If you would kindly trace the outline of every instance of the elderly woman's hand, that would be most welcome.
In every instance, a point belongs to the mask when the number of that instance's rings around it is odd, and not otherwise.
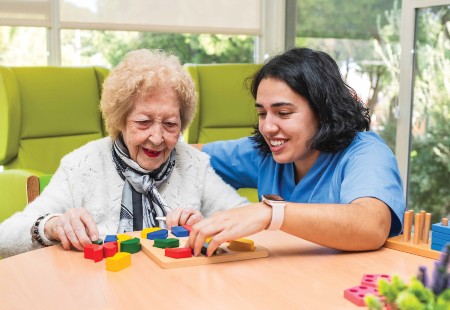
[[[169,211],[166,216],[166,221],[167,229],[169,229],[170,230],[172,226],[183,225],[193,225],[203,219],[203,216],[201,212],[197,210],[189,208],[176,208],[176,209]]]
[[[96,225],[92,217],[85,208],[71,208],[65,212],[65,214],[51,218],[45,225],[44,230],[45,236],[50,240],[60,240],[64,249],[69,250],[72,244],[78,250],[83,251],[85,245],[89,244],[98,239],[99,233]]]

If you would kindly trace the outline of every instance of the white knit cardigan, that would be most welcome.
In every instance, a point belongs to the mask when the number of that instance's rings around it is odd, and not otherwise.
[[[22,211],[15,214],[0,224],[0,256],[6,257],[42,247],[31,241],[30,229],[39,216],[49,213],[51,214],[64,213],[70,208],[83,207],[87,209],[96,223],[99,230],[100,236],[117,233],[120,215],[122,191],[125,182],[119,175],[112,160],[112,141],[109,136],[89,143],[67,155],[62,159],[61,164],[53,176],[49,184],[37,199],[31,203]],[[186,207],[202,211],[203,215],[207,217],[217,211],[242,205],[248,203],[246,199],[240,196],[215,173],[209,162],[209,156],[199,151],[183,142],[179,141],[176,146],[176,165],[170,177],[157,189],[171,208]],[[41,233],[44,227],[40,227]]]

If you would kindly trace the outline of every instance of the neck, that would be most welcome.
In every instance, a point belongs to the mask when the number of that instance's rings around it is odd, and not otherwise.
[[[321,151],[315,150],[311,152],[308,155],[301,159],[294,161],[294,170],[295,184],[296,184],[306,175],[313,165],[317,159]]]

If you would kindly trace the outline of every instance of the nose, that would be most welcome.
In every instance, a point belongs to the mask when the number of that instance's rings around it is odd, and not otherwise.
[[[279,129],[279,128],[274,118],[268,114],[267,114],[265,118],[262,120],[260,120],[259,126],[260,132],[262,132],[264,134],[271,134],[276,133]]]
[[[156,122],[152,124],[152,125],[149,129],[149,135],[148,139],[153,145],[157,146],[163,143],[164,141],[164,129],[162,124]]]

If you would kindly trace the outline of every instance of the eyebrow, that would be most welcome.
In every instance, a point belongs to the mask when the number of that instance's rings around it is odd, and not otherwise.
[[[292,103],[284,102],[277,102],[279,103],[274,103],[270,105],[270,107],[275,108],[285,106],[293,106],[293,104]],[[263,108],[263,105],[258,103],[255,103],[255,107],[258,108]]]

